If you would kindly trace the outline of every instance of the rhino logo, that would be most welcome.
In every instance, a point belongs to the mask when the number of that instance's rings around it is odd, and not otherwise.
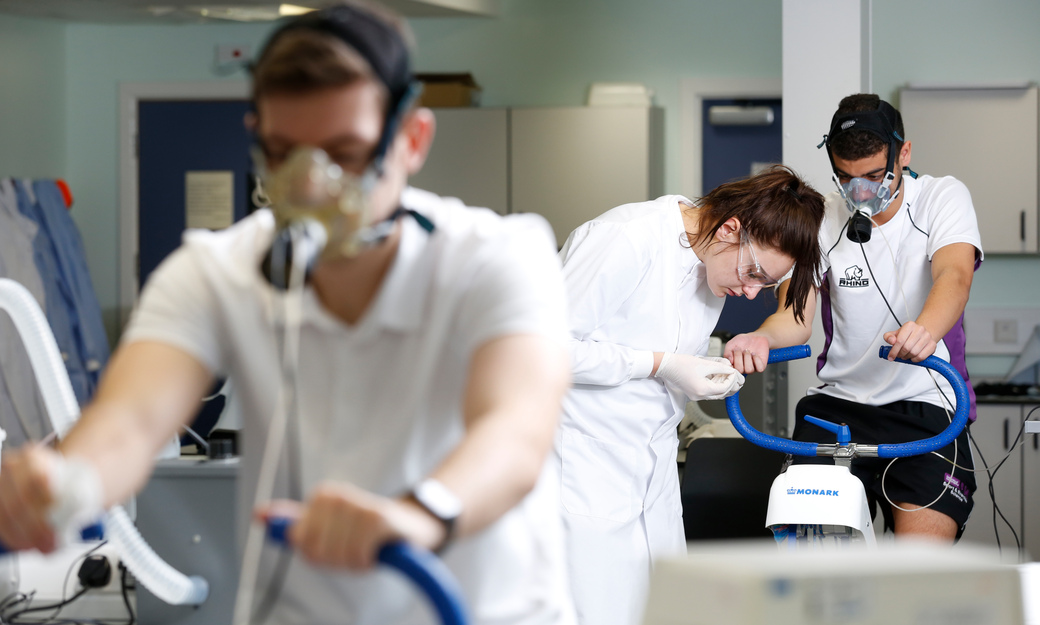
[[[844,273],[844,277],[839,279],[838,284],[839,287],[860,288],[869,286],[869,279],[863,278],[863,269],[856,264],[847,268]]]

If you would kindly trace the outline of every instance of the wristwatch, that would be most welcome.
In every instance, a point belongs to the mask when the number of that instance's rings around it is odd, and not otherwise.
[[[412,491],[409,496],[430,514],[441,522],[445,529],[445,538],[435,551],[439,553],[451,542],[454,536],[455,523],[462,511],[462,503],[459,498],[440,482],[432,478],[425,478]]]

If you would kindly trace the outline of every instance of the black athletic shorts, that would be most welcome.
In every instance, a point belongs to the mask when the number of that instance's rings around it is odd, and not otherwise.
[[[892,458],[855,458],[850,469],[864,484],[872,516],[876,512],[878,501],[884,516],[884,530],[894,529],[892,510],[888,500],[925,506],[939,498],[930,508],[950,516],[957,523],[959,539],[973,506],[972,495],[976,488],[974,473],[953,466],[954,448],[956,444],[956,464],[967,469],[974,469],[966,429],[952,443],[939,451],[948,461],[931,454],[897,459],[888,470],[882,491],[882,477]],[[805,396],[796,407],[797,416],[792,439],[820,443],[835,443],[836,438],[834,434],[804,420],[806,414],[834,423],[846,423],[850,429],[852,442],[866,444],[890,444],[914,441],[934,436],[947,427],[949,418],[943,409],[930,403],[905,401],[879,406],[871,406],[848,401],[821,394]],[[828,464],[833,462],[829,457],[795,457],[794,463]],[[948,482],[949,488],[942,492]]]

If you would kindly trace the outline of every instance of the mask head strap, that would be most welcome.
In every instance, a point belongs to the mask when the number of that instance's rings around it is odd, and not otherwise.
[[[829,132],[817,147],[827,146],[827,152],[833,171],[835,167],[832,146],[834,139],[844,133],[855,131],[867,132],[876,136],[888,145],[888,154],[886,170],[889,182],[894,175],[894,168],[897,152],[904,140],[895,130],[900,114],[888,103],[883,100],[879,100],[878,109],[871,111],[860,111],[838,115],[837,111],[832,118]]]
[[[382,162],[404,114],[411,106],[421,92],[421,83],[415,80],[411,70],[409,49],[401,34],[390,24],[370,13],[352,5],[341,4],[308,13],[280,27],[269,39],[264,49],[269,50],[276,41],[286,33],[302,30],[317,31],[337,38],[361,56],[370,66],[374,75],[387,89],[389,97],[382,133],[374,155],[373,164],[379,176],[382,172]]]

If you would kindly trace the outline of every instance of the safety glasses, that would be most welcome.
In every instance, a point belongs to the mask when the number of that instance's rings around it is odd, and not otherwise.
[[[775,286],[779,281],[764,271],[757,258],[755,251],[745,230],[740,229],[740,241],[738,253],[738,263],[737,270],[740,283],[750,286],[769,287]]]

